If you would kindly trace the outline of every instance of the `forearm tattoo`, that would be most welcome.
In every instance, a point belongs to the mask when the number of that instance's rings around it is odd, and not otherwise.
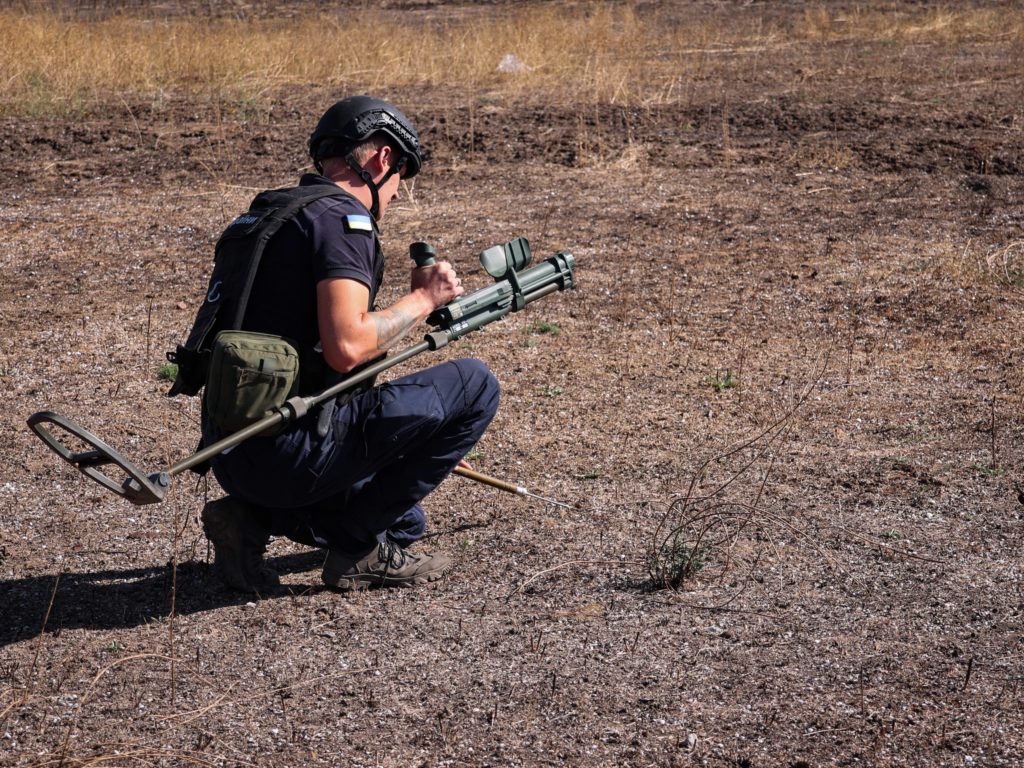
[[[404,311],[393,308],[372,313],[371,317],[375,326],[378,350],[385,351],[389,349],[409,332],[417,322],[417,316]]]

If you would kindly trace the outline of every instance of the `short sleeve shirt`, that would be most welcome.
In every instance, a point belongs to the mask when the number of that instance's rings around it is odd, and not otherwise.
[[[319,342],[316,289],[318,283],[327,278],[345,278],[358,281],[368,288],[372,298],[378,289],[382,267],[375,224],[367,209],[357,199],[347,196],[321,198],[309,204],[281,229],[266,247],[247,307],[244,327],[248,330],[285,336],[307,350]],[[305,174],[300,181],[300,186],[332,184],[330,180],[314,174]]]

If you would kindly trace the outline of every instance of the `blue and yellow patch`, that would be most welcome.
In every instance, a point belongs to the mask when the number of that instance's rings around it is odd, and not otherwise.
[[[350,214],[343,217],[344,228],[346,232],[360,232],[373,233],[373,224],[370,216]]]

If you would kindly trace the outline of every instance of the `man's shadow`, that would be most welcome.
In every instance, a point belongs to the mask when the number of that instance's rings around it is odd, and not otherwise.
[[[209,564],[187,560],[172,571],[171,566],[79,573],[64,573],[0,582],[0,647],[38,636],[42,631],[58,634],[64,629],[116,629],[163,621],[170,613],[173,587],[175,614],[182,615],[248,602],[259,598],[272,599],[295,594],[295,589],[282,588],[272,595],[245,594],[228,590],[220,582]],[[311,551],[268,559],[266,563],[282,575],[318,569],[323,563],[323,551]],[[309,592],[325,589],[317,578],[311,581]]]

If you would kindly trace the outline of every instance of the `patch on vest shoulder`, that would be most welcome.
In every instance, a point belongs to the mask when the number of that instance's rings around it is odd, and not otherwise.
[[[245,213],[236,218],[231,224],[230,226],[243,225],[247,225],[255,223],[259,221],[259,217],[250,213]]]
[[[372,232],[374,228],[370,216],[350,214],[343,217],[344,228],[346,232]]]

